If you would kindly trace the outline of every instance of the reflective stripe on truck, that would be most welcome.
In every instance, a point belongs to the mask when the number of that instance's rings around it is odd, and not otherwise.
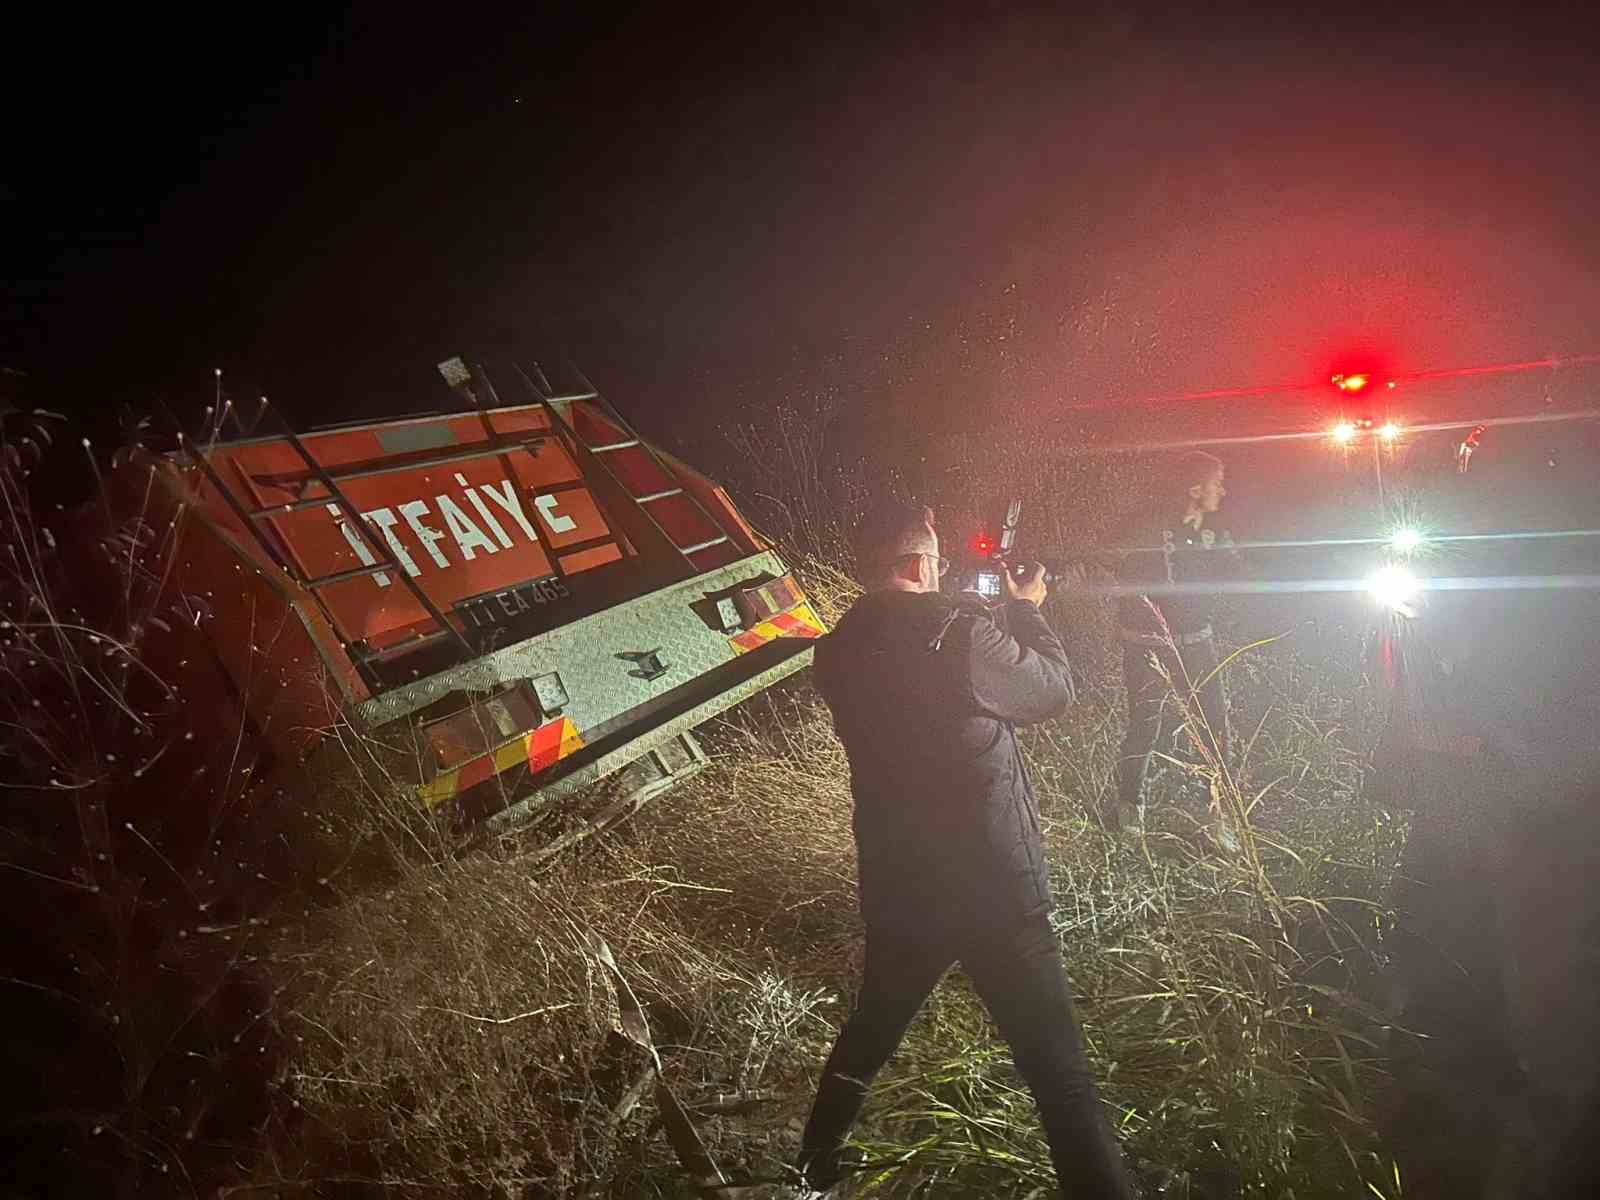
[[[531,775],[541,772],[582,748],[585,742],[570,719],[563,717],[538,727],[488,754],[472,760],[455,769],[441,772],[418,789],[418,795],[428,807],[433,808],[453,799],[459,794],[491,779],[498,774],[525,765]]]
[[[747,653],[772,640],[784,637],[815,638],[823,635],[824,629],[820,620],[804,602],[787,612],[780,613],[731,638],[730,643],[735,652],[740,654]]]

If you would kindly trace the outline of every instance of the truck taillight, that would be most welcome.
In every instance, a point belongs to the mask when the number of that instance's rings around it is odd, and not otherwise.
[[[733,600],[745,629],[749,629],[777,615],[793,608],[802,601],[803,595],[792,576],[786,575],[782,577],[736,591],[733,595]]]
[[[487,753],[540,725],[544,719],[539,704],[519,686],[472,705],[461,711],[422,726],[419,732],[430,764],[436,771],[448,770]]]

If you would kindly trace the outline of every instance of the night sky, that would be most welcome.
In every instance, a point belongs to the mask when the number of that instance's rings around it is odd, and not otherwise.
[[[932,422],[962,411],[1051,413],[1061,403],[1116,404],[1176,392],[1315,379],[1351,352],[1409,370],[1600,352],[1600,86],[1582,15],[1399,11],[1030,6],[861,4],[772,15],[767,8],[551,6],[519,22],[464,6],[361,6],[309,15],[256,7],[192,19],[145,9],[28,18],[7,47],[6,263],[0,361],[56,405],[202,396],[214,364],[242,391],[266,390],[305,422],[444,404],[433,363],[461,348],[574,358],[643,423],[719,420],[731,407],[825,377],[869,404],[914,397]]]

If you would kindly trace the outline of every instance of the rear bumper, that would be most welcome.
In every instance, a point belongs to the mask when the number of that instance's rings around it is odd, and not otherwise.
[[[567,713],[588,740],[615,717],[655,700],[678,678],[702,676],[743,655],[703,617],[707,599],[753,577],[781,577],[787,570],[778,556],[768,550],[696,577],[641,595],[632,600],[381,693],[358,707],[357,716],[367,727],[378,728],[423,709],[456,692],[489,693],[509,683],[559,670],[574,700]],[[672,679],[659,682],[636,673],[628,655],[659,648],[675,670]]]
[[[738,669],[736,674],[713,671],[668,693],[642,711],[626,714],[570,755],[537,774],[523,767],[507,771],[455,798],[462,819],[493,835],[521,825],[546,805],[582,789],[812,663],[812,644],[799,639],[778,639],[742,656],[727,667]]]
[[[449,808],[463,825],[495,819],[496,826],[524,819],[529,807],[580,788],[624,766],[808,664],[812,645],[825,629],[774,553],[763,552],[459,665],[374,698],[359,713],[371,725],[407,722],[419,709],[439,701],[466,705],[460,712],[482,712],[473,695],[493,697],[554,674],[561,706],[541,700],[477,724],[485,736],[497,726],[503,731],[495,743],[427,779],[418,789],[419,799],[432,809]],[[783,581],[785,610],[745,616],[744,628],[729,624],[727,596],[744,595],[751,580]],[[453,722],[453,714],[428,724]]]

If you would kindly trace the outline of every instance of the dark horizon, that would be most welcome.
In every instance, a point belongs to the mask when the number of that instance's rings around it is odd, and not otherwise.
[[[755,15],[556,12],[514,25],[465,15],[410,22],[356,5],[331,22],[302,19],[238,31],[130,22],[49,53],[68,33],[40,30],[10,108],[27,115],[5,207],[12,238],[0,364],[62,387],[87,409],[153,395],[198,399],[216,365],[243,391],[266,390],[304,422],[446,404],[432,363],[462,348],[572,356],[645,423],[721,419],[697,408],[697,391],[721,408],[829,377],[873,405],[911,405],[936,426],[977,405],[1047,417],[1056,406],[1308,381],[1352,355],[1405,371],[1593,353],[1600,243],[1591,209],[1600,184],[1600,109],[1580,14],[1157,12],[869,8],[778,21]]]

